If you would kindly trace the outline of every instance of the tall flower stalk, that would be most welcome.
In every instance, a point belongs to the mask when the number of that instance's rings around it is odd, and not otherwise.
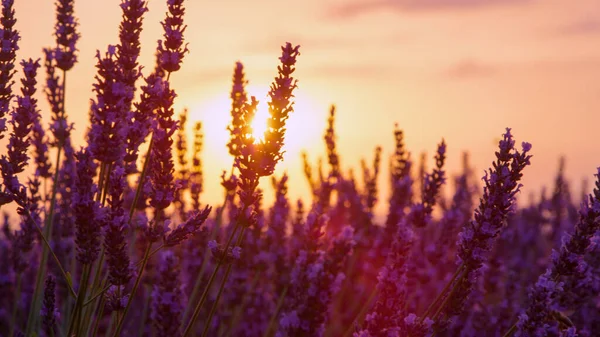
[[[78,23],[74,15],[73,6],[74,0],[57,0],[56,5],[56,21],[55,28],[56,48],[45,50],[46,57],[47,83],[46,93],[53,112],[53,122],[51,127],[54,137],[53,145],[57,148],[54,177],[49,210],[47,216],[43,236],[48,238],[52,237],[52,230],[59,180],[61,153],[63,149],[63,145],[67,142],[70,135],[71,126],[67,123],[65,107],[65,100],[67,71],[72,69],[77,60],[76,53],[76,43],[79,37],[77,30]],[[30,333],[37,324],[37,317],[31,312],[37,312],[41,305],[43,282],[47,267],[47,262],[49,251],[48,247],[44,246],[41,260],[37,275],[35,292],[32,301],[30,314],[28,321],[26,334]],[[60,85],[56,69],[62,69],[62,82]]]
[[[293,47],[291,42],[282,47],[281,66],[278,67],[279,73],[271,87],[270,94],[268,127],[264,135],[264,140],[259,143],[255,143],[250,125],[251,121],[248,117],[254,115],[258,102],[253,99],[246,106],[245,118],[241,132],[242,144],[240,151],[240,155],[235,164],[240,173],[240,179],[238,185],[240,189],[239,194],[242,206],[237,214],[234,227],[228,239],[224,249],[228,250],[237,231],[241,226],[241,230],[235,246],[239,246],[243,239],[243,235],[246,228],[253,225],[256,220],[256,212],[254,206],[260,197],[256,190],[260,176],[267,176],[272,174],[276,164],[282,157],[282,148],[284,140],[285,124],[290,112],[293,111],[293,91],[296,87],[296,81],[292,75],[295,69],[296,58],[299,53],[299,46]],[[191,332],[217,273],[223,264],[223,259],[218,259],[217,263],[201,297],[200,301],[196,304],[194,312],[182,335],[189,336]],[[207,334],[213,313],[216,308],[224,286],[233,265],[229,264],[220,285],[217,297],[212,307],[202,336]]]

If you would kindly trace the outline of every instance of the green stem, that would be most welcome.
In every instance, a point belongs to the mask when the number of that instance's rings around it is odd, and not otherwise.
[[[42,250],[42,254],[36,278],[36,284],[33,296],[32,297],[25,335],[27,336],[31,336],[34,330],[37,330],[39,314],[38,314],[41,308],[41,303],[43,295],[43,288],[46,275],[49,250],[48,249],[49,246],[45,245]],[[50,209],[46,218],[43,238],[44,237],[51,238],[54,213],[56,204],[60,166],[61,153],[64,141],[60,139],[57,150],[56,166],[53,183],[52,194],[50,205]]]
[[[98,298],[98,297],[102,295],[108,290],[109,290],[112,285],[108,285],[106,286],[102,286],[100,291],[94,295],[90,297],[91,298],[84,303],[84,307],[88,305]],[[163,248],[165,247],[163,243],[162,245],[153,250],[149,255],[148,258],[151,258]],[[144,261],[143,259],[134,264],[135,267],[140,266]],[[139,271],[138,269],[138,273],[141,273],[142,270],[141,267]],[[106,282],[107,278],[104,279],[104,284],[106,284]]]
[[[189,303],[194,303],[203,282],[204,275],[211,255],[210,249],[206,246],[205,252],[198,276],[195,283],[191,294],[189,298]],[[226,192],[223,205],[218,211],[216,217],[217,221],[211,231],[209,240],[214,240],[218,233],[220,226],[220,222],[219,220],[227,203],[227,194]],[[183,317],[183,322],[187,321],[190,312],[191,306],[187,305]]]
[[[80,315],[87,290],[87,288],[91,266],[89,265],[85,265],[82,272],[81,279],[79,285],[79,290],[77,294],[77,299],[75,307],[71,317],[69,328],[67,336],[72,336],[74,332],[78,330],[80,321],[81,315]]]
[[[96,316],[96,320],[94,324],[94,327],[92,335],[94,337],[96,336],[99,328],[99,326],[102,320],[105,306],[105,299],[103,296],[100,300],[99,306],[98,313]]]
[[[118,321],[114,336],[114,337],[118,337],[123,327],[124,322],[126,318],[127,313],[133,301],[133,299],[138,288],[145,268],[147,264],[152,245],[152,242],[149,242],[145,251],[140,272],[139,272],[134,285],[129,296],[127,304],[123,312],[122,318]]]
[[[42,230],[32,217],[32,216],[28,209],[26,212],[29,219],[34,224],[36,229],[42,240],[46,248],[53,258],[63,277],[64,278],[71,296],[76,299],[77,295],[72,287],[72,283],[71,279],[65,270],[60,261],[51,247],[49,243]]]
[[[274,312],[270,319],[269,324],[263,336],[264,337],[269,337],[271,332],[275,326],[276,321],[282,306],[283,306],[284,300],[288,290],[288,285],[286,285],[282,291],[280,295]]]
[[[458,274],[461,276],[456,278],[457,280],[449,293],[444,299],[431,319],[435,321],[446,305],[449,300],[451,299],[455,292],[462,283],[463,277],[467,274],[468,270],[465,266],[465,268],[458,268],[463,270]]]
[[[242,316],[242,312],[245,308],[248,303],[249,298],[253,295],[250,292],[246,292],[241,304],[238,305],[235,310],[230,323],[224,335],[226,336],[230,336],[232,332],[237,325]],[[261,272],[256,272],[248,289],[254,289],[256,286],[261,275]]]
[[[141,172],[133,202],[130,207],[129,218],[129,224],[132,218],[142,190],[145,178],[147,173],[151,151],[153,144],[153,134],[152,134],[147,152],[144,161],[142,172]]]
[[[101,286],[100,282],[102,282],[100,276],[104,260],[104,252],[105,248],[103,246],[100,255],[100,257],[96,263],[96,266],[92,283],[90,294],[93,294]],[[88,307],[87,304],[95,300],[90,299],[83,303],[84,317],[83,324],[84,324],[82,332],[86,337],[89,330],[91,321],[91,317],[96,309],[96,306]]]
[[[13,336],[15,331],[17,314],[19,303],[21,288],[22,274],[21,272],[17,274],[16,288],[15,295],[12,313],[11,318],[9,331],[9,335],[7,336]]]
[[[216,310],[226,282],[231,272],[232,267],[234,262],[230,262],[227,267],[226,272],[222,280],[215,300],[212,306],[207,320],[205,323],[205,327],[203,332],[202,337],[206,337],[210,328],[211,322],[214,314]],[[240,246],[246,226],[243,226],[235,246]],[[224,252],[227,254],[227,248]]]
[[[421,316],[420,321],[427,317],[427,316],[435,307],[439,301],[449,288],[454,282],[462,271],[464,267],[464,264],[461,264],[457,269],[451,279],[449,280],[445,286],[426,310]]]
[[[368,299],[366,304],[362,309],[357,315],[353,321],[353,323],[358,323],[358,324],[362,323],[362,321],[370,308],[373,301],[377,298],[378,292],[377,288],[375,288],[372,292]],[[354,327],[352,324],[345,332],[343,336],[347,337],[351,336],[353,331],[354,331]]]
[[[142,310],[142,314],[139,327],[138,328],[138,337],[142,337],[144,332],[145,323],[147,314],[148,314],[148,309],[150,306],[151,296],[147,296],[146,300],[144,302],[144,306]],[[150,288],[149,286],[145,286],[146,290],[146,293],[150,294]]]
[[[183,337],[187,337],[191,332],[192,328],[194,324],[197,319],[203,304],[206,300],[210,289],[218,271],[222,265],[224,257],[218,260],[205,288],[200,300],[196,306],[194,312],[190,321],[184,330]],[[236,224],[230,236],[224,249],[225,254],[226,254],[233,238],[237,230],[240,226],[238,221],[236,221]],[[246,208],[244,207],[242,214],[244,213]]]

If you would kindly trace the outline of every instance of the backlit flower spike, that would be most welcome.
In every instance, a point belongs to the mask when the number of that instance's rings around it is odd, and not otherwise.
[[[30,135],[34,122],[38,118],[37,101],[34,95],[36,91],[36,82],[35,78],[40,62],[29,59],[28,61],[23,60],[21,64],[23,68],[24,77],[21,81],[22,85],[21,91],[21,95],[17,96],[17,107],[12,110],[10,122],[12,129],[7,147],[7,154],[0,157],[0,166],[5,189],[14,195],[21,205],[26,203],[26,195],[24,191],[24,186],[18,180],[17,175],[25,170],[29,160],[28,151],[30,143]]]
[[[80,36],[76,30],[78,25],[77,19],[74,16],[74,0],[56,0],[56,15],[55,34],[57,46],[54,50],[56,62],[56,66],[63,71],[67,71],[71,69],[77,61],[77,51],[76,44]]]
[[[174,200],[175,210],[182,221],[186,220],[186,202],[184,195],[185,190],[190,189],[190,170],[188,160],[188,150],[187,131],[188,110],[184,109],[179,115],[179,125],[175,137],[175,147],[177,159],[176,182],[180,188],[176,191]]]
[[[7,130],[6,125],[6,116],[10,110],[10,101],[13,99],[12,86],[14,82],[12,79],[15,72],[15,67],[16,53],[19,49],[18,44],[20,37],[18,32],[14,27],[16,22],[15,11],[13,8],[14,0],[2,0],[2,12],[0,20],[0,41],[1,45],[0,52],[0,140],[4,137],[3,133]]]
[[[324,136],[327,152],[328,161],[331,168],[330,175],[336,182],[340,177],[341,172],[340,171],[339,155],[336,149],[336,136],[334,122],[335,124],[335,115],[336,109],[335,105],[331,105],[328,119],[327,124],[327,128]]]
[[[173,160],[172,150],[173,144],[173,136],[179,127],[177,122],[173,118],[173,103],[176,96],[175,92],[169,88],[169,82],[163,82],[165,87],[159,100],[156,112],[157,116],[157,123],[154,128],[153,139],[153,144],[149,161],[149,176],[151,184],[150,199],[150,204],[155,210],[155,216],[160,213],[172,203],[174,199],[177,187],[174,178],[175,166]]]
[[[374,155],[372,171],[367,168],[365,163],[363,171],[365,187],[365,197],[366,205],[367,209],[371,215],[376,204],[378,199],[378,194],[377,181],[379,176],[381,160],[381,156],[382,148],[378,145],[375,150],[375,155]]]
[[[167,0],[167,5],[168,11],[165,20],[161,23],[164,29],[163,40],[159,40],[157,49],[158,53],[157,57],[158,65],[164,72],[171,73],[179,70],[185,53],[189,52],[186,43],[184,46],[184,40],[183,35],[187,26],[183,22],[183,18],[185,11],[183,4],[184,0]]]
[[[400,220],[405,214],[407,206],[411,203],[413,192],[412,190],[413,180],[410,173],[411,172],[412,162],[409,154],[405,147],[404,140],[404,133],[396,124],[394,129],[395,149],[390,161],[390,178],[391,196],[389,200],[388,212],[385,224],[385,235],[384,239],[387,243],[383,246],[389,247],[392,239],[396,234],[397,226]]]
[[[96,66],[97,70],[96,81],[93,86],[93,90],[96,95],[96,99],[92,100],[91,113],[92,125],[88,136],[89,149],[96,160],[107,164],[117,162],[124,158],[126,149],[126,138],[128,130],[128,125],[125,121],[127,117],[123,115],[125,100],[132,95],[131,89],[121,83],[120,80],[121,73],[117,62],[115,46],[109,46],[107,52],[102,56],[98,50],[96,57],[98,61]]]
[[[275,168],[276,163],[282,159],[286,122],[290,114],[293,110],[293,92],[297,85],[297,80],[292,76],[295,69],[296,58],[299,54],[299,45],[294,47],[289,41],[282,49],[281,63],[278,67],[278,75],[272,84],[268,95],[270,99],[268,104],[269,108],[269,117],[267,121],[267,128],[264,134],[264,139],[260,144],[260,176],[267,176],[272,174]]]
[[[164,245],[168,247],[178,245],[184,241],[188,239],[199,231],[206,221],[212,209],[211,207],[207,206],[201,211],[194,211],[188,218],[184,223],[180,224],[166,235],[164,241]]]
[[[247,120],[244,114],[247,110],[244,107],[248,100],[247,94],[245,88],[248,82],[245,78],[245,76],[242,62],[236,62],[232,82],[233,82],[230,97],[232,102],[231,115],[232,117],[231,124],[227,126],[227,129],[230,133],[230,139],[227,145],[230,154],[235,158],[239,157],[242,144],[242,130],[245,120]]]
[[[495,239],[506,225],[507,217],[513,210],[516,199],[516,195],[522,185],[518,183],[522,176],[523,169],[530,164],[530,156],[531,144],[522,142],[522,150],[518,151],[514,148],[515,142],[509,128],[508,128],[499,143],[499,150],[495,152],[496,160],[483,179],[485,184],[483,195],[471,221],[463,227],[457,242],[458,248],[457,256],[464,269],[462,276],[454,286],[455,290],[445,307],[442,316],[452,317],[463,312],[465,303],[473,289],[481,273],[481,266],[486,262]]]
[[[202,123],[198,121],[194,126],[194,141],[192,151],[192,165],[190,175],[190,192],[192,200],[192,210],[199,210],[200,206],[200,195],[203,190],[203,170],[202,165],[201,154],[203,146],[203,140]]]
[[[34,120],[32,130],[31,144],[33,145],[34,160],[36,165],[36,170],[35,175],[41,178],[50,178],[52,165],[49,158],[48,150],[48,145],[50,141],[40,121],[42,119],[38,111],[38,116]]]
[[[44,62],[44,66],[46,70],[46,81],[44,91],[51,110],[51,119],[50,130],[54,138],[51,141],[51,145],[56,147],[66,143],[70,137],[70,133],[73,127],[68,124],[64,110],[63,100],[64,94],[64,89],[56,70],[57,69],[54,49],[45,48],[43,51],[45,56]]]
[[[446,156],[446,145],[443,139],[442,141],[438,146],[435,158],[436,164],[431,174],[425,174],[423,182],[423,192],[421,198],[421,202],[412,207],[410,223],[414,226],[420,228],[425,227],[431,220],[431,215],[442,185],[446,182],[445,173],[443,168]]]
[[[140,0],[121,0],[122,18],[119,29],[119,44],[117,47],[117,57],[122,73],[122,82],[131,89],[133,95],[135,88],[136,81],[141,77],[141,70],[138,61],[141,49],[140,42],[140,34],[142,30],[143,16],[148,10],[146,1]],[[124,106],[129,110],[131,107],[131,101],[127,101]]]
[[[139,155],[139,148],[144,142],[152,130],[152,126],[156,119],[156,109],[158,109],[169,88],[164,79],[153,74],[144,79],[145,84],[141,86],[141,92],[139,101],[134,104],[134,108],[132,112],[132,121],[127,133],[126,142],[126,154],[124,158],[127,164],[128,172],[135,172],[135,164]]]

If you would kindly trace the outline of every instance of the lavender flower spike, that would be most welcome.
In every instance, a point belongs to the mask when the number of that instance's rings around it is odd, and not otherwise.
[[[242,63],[237,61],[234,69],[232,89],[230,95],[232,103],[231,113],[232,119],[231,124],[227,128],[230,133],[230,139],[227,145],[230,154],[235,158],[240,156],[240,150],[243,145],[242,142],[242,129],[245,117],[244,114],[245,110],[244,107],[248,99],[245,89],[248,81],[246,81]]]
[[[82,150],[75,155],[77,160],[77,176],[75,186],[75,192],[73,196],[73,204],[72,206],[75,218],[77,253],[77,260],[83,264],[91,264],[98,256],[100,248],[100,244],[101,224],[99,220],[99,206],[94,197],[97,191],[97,187],[93,180],[96,173],[97,166],[93,160],[90,151]]]
[[[2,15],[0,19],[0,40],[1,45],[0,54],[0,139],[2,139],[4,131],[6,131],[6,122],[5,115],[9,113],[9,108],[10,102],[13,96],[12,91],[12,87],[13,83],[12,78],[15,72],[14,67],[16,56],[16,51],[19,50],[18,41],[20,38],[19,33],[13,28],[16,22],[15,13],[13,8],[14,0],[2,0]]]
[[[180,69],[184,54],[188,52],[187,44],[184,44],[183,34],[187,26],[183,22],[183,18],[185,11],[183,4],[183,0],[167,0],[168,12],[164,22],[161,22],[164,30],[164,40],[158,40],[158,67],[168,73],[174,72]]]
[[[76,29],[78,25],[77,20],[74,18],[73,11],[74,0],[57,0],[56,5],[57,18],[55,28],[55,34],[57,45],[55,52],[56,66],[64,71],[67,71],[71,69],[77,61],[76,50],[76,43],[80,36],[77,32]]]
[[[117,166],[111,174],[108,183],[108,197],[107,202],[110,207],[105,221],[107,225],[105,236],[104,245],[106,249],[107,261],[109,269],[109,280],[111,284],[117,286],[126,285],[132,276],[131,272],[129,256],[127,250],[127,244],[125,236],[125,232],[128,224],[123,207],[123,192],[126,184],[125,177],[125,171],[121,166]]]
[[[580,287],[589,288],[593,286],[585,279],[585,272],[590,268],[584,259],[585,255],[593,252],[594,248],[591,239],[600,229],[600,166],[596,174],[597,179],[595,188],[592,195],[582,204],[579,221],[575,226],[574,233],[568,234],[564,237],[562,246],[558,252],[552,251],[552,263],[532,288],[529,293],[529,305],[524,313],[519,316],[516,336],[522,337],[537,336],[546,336],[548,328],[558,325],[553,316],[553,308],[555,300],[558,294],[572,291],[571,287],[575,284]],[[573,278],[576,282],[560,282],[563,277]]]
[[[186,222],[177,226],[177,227],[167,234],[164,240],[164,245],[168,247],[177,245],[186,240],[191,236],[195,234],[205,222],[211,212],[212,208],[207,205],[204,210],[200,212],[196,212],[188,218]]]
[[[297,80],[292,76],[295,69],[296,58],[299,54],[299,45],[294,47],[288,42],[285,46],[281,47],[283,55],[279,58],[282,64],[278,68],[279,73],[271,87],[269,93],[270,100],[269,105],[269,110],[270,116],[268,120],[268,127],[264,135],[264,141],[260,143],[261,161],[261,176],[266,176],[271,175],[275,168],[275,164],[282,159],[282,154],[281,150],[284,143],[285,125],[290,113],[293,111],[293,91],[297,86]]]
[[[505,225],[507,218],[515,203],[516,195],[522,186],[518,183],[522,176],[522,170],[530,164],[531,155],[528,154],[531,148],[529,143],[523,142],[521,152],[514,149],[514,141],[509,127],[499,143],[499,151],[495,152],[496,158],[493,167],[484,176],[485,187],[480,203],[474,214],[474,219],[463,228],[458,240],[458,257],[464,268],[461,277],[455,285],[455,290],[444,310],[444,316],[451,317],[463,312],[465,302],[472,291],[482,266],[487,259],[487,253],[491,250],[494,239],[498,236]]]
[[[57,321],[60,317],[60,315],[57,307],[55,290],[56,286],[56,280],[52,275],[48,275],[45,282],[43,305],[40,314],[42,318],[42,326],[45,333],[49,336],[55,335],[56,330],[56,325]]]
[[[183,309],[182,301],[183,295],[179,279],[180,273],[178,266],[180,265],[179,260],[172,251],[166,251],[161,254],[161,262],[158,269],[159,281],[155,286],[151,296],[151,318],[155,326],[158,337],[176,337],[181,336],[181,332],[179,328],[181,324],[181,316]]]
[[[421,203],[417,204],[412,208],[411,215],[411,222],[414,227],[425,227],[431,220],[431,213],[436,202],[436,198],[441,188],[445,181],[445,176],[443,168],[444,162],[445,161],[446,147],[444,140],[438,145],[437,153],[435,154],[436,166],[431,174],[427,174],[424,178],[423,194]]]
[[[8,146],[8,157],[3,155],[0,159],[0,166],[5,187],[9,191],[14,194],[21,194],[21,186],[18,181],[16,174],[23,172],[27,164],[29,158],[27,153],[29,145],[29,136],[38,113],[37,108],[37,101],[34,97],[36,90],[36,82],[35,78],[40,62],[31,60],[21,62],[24,72],[24,79],[21,80],[22,84],[22,96],[17,96],[17,108],[12,112],[11,121],[13,128]],[[18,197],[23,201],[25,196],[22,195]]]

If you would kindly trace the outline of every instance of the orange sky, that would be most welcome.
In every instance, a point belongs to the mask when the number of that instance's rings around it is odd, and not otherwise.
[[[448,145],[448,167],[451,172],[460,169],[461,151],[469,149],[479,177],[492,160],[497,141],[506,126],[511,126],[518,142],[525,140],[533,144],[532,166],[525,171],[525,194],[552,182],[560,154],[567,156],[567,172],[578,194],[582,176],[591,178],[600,162],[600,150],[595,137],[600,117],[600,3],[596,0],[304,0],[235,0],[211,1],[187,0],[187,39],[191,53],[187,55],[181,71],[172,76],[173,87],[178,91],[177,107],[190,107],[190,121],[202,120],[207,131],[204,157],[206,186],[205,202],[220,202],[219,171],[230,168],[231,158],[225,156],[226,125],[229,120],[227,100],[234,61],[240,60],[245,64],[251,92],[262,97],[275,74],[280,45],[287,41],[303,46],[297,65],[298,89],[298,109],[289,121],[289,144],[283,168],[291,173],[291,197],[306,195],[307,187],[301,172],[300,149],[306,148],[313,160],[324,153],[322,139],[329,103],[338,105],[337,131],[343,167],[358,167],[361,156],[371,159],[374,146],[383,145],[385,157],[393,150],[393,124],[398,121],[406,134],[406,143],[416,159],[423,150],[432,156],[437,142],[444,136]],[[67,112],[78,128],[74,136],[80,138],[85,128],[94,72],[95,49],[105,50],[108,44],[116,44],[120,15],[119,0],[76,0],[75,10],[80,22],[79,62],[69,76]],[[19,57],[41,57],[41,48],[53,44],[54,7],[51,0],[17,0],[15,4],[21,37]],[[159,23],[165,12],[165,1],[151,0],[142,35],[142,63],[151,70],[156,42],[162,33]],[[381,183],[388,182],[384,164]],[[48,114],[47,105],[42,101],[43,113]]]

